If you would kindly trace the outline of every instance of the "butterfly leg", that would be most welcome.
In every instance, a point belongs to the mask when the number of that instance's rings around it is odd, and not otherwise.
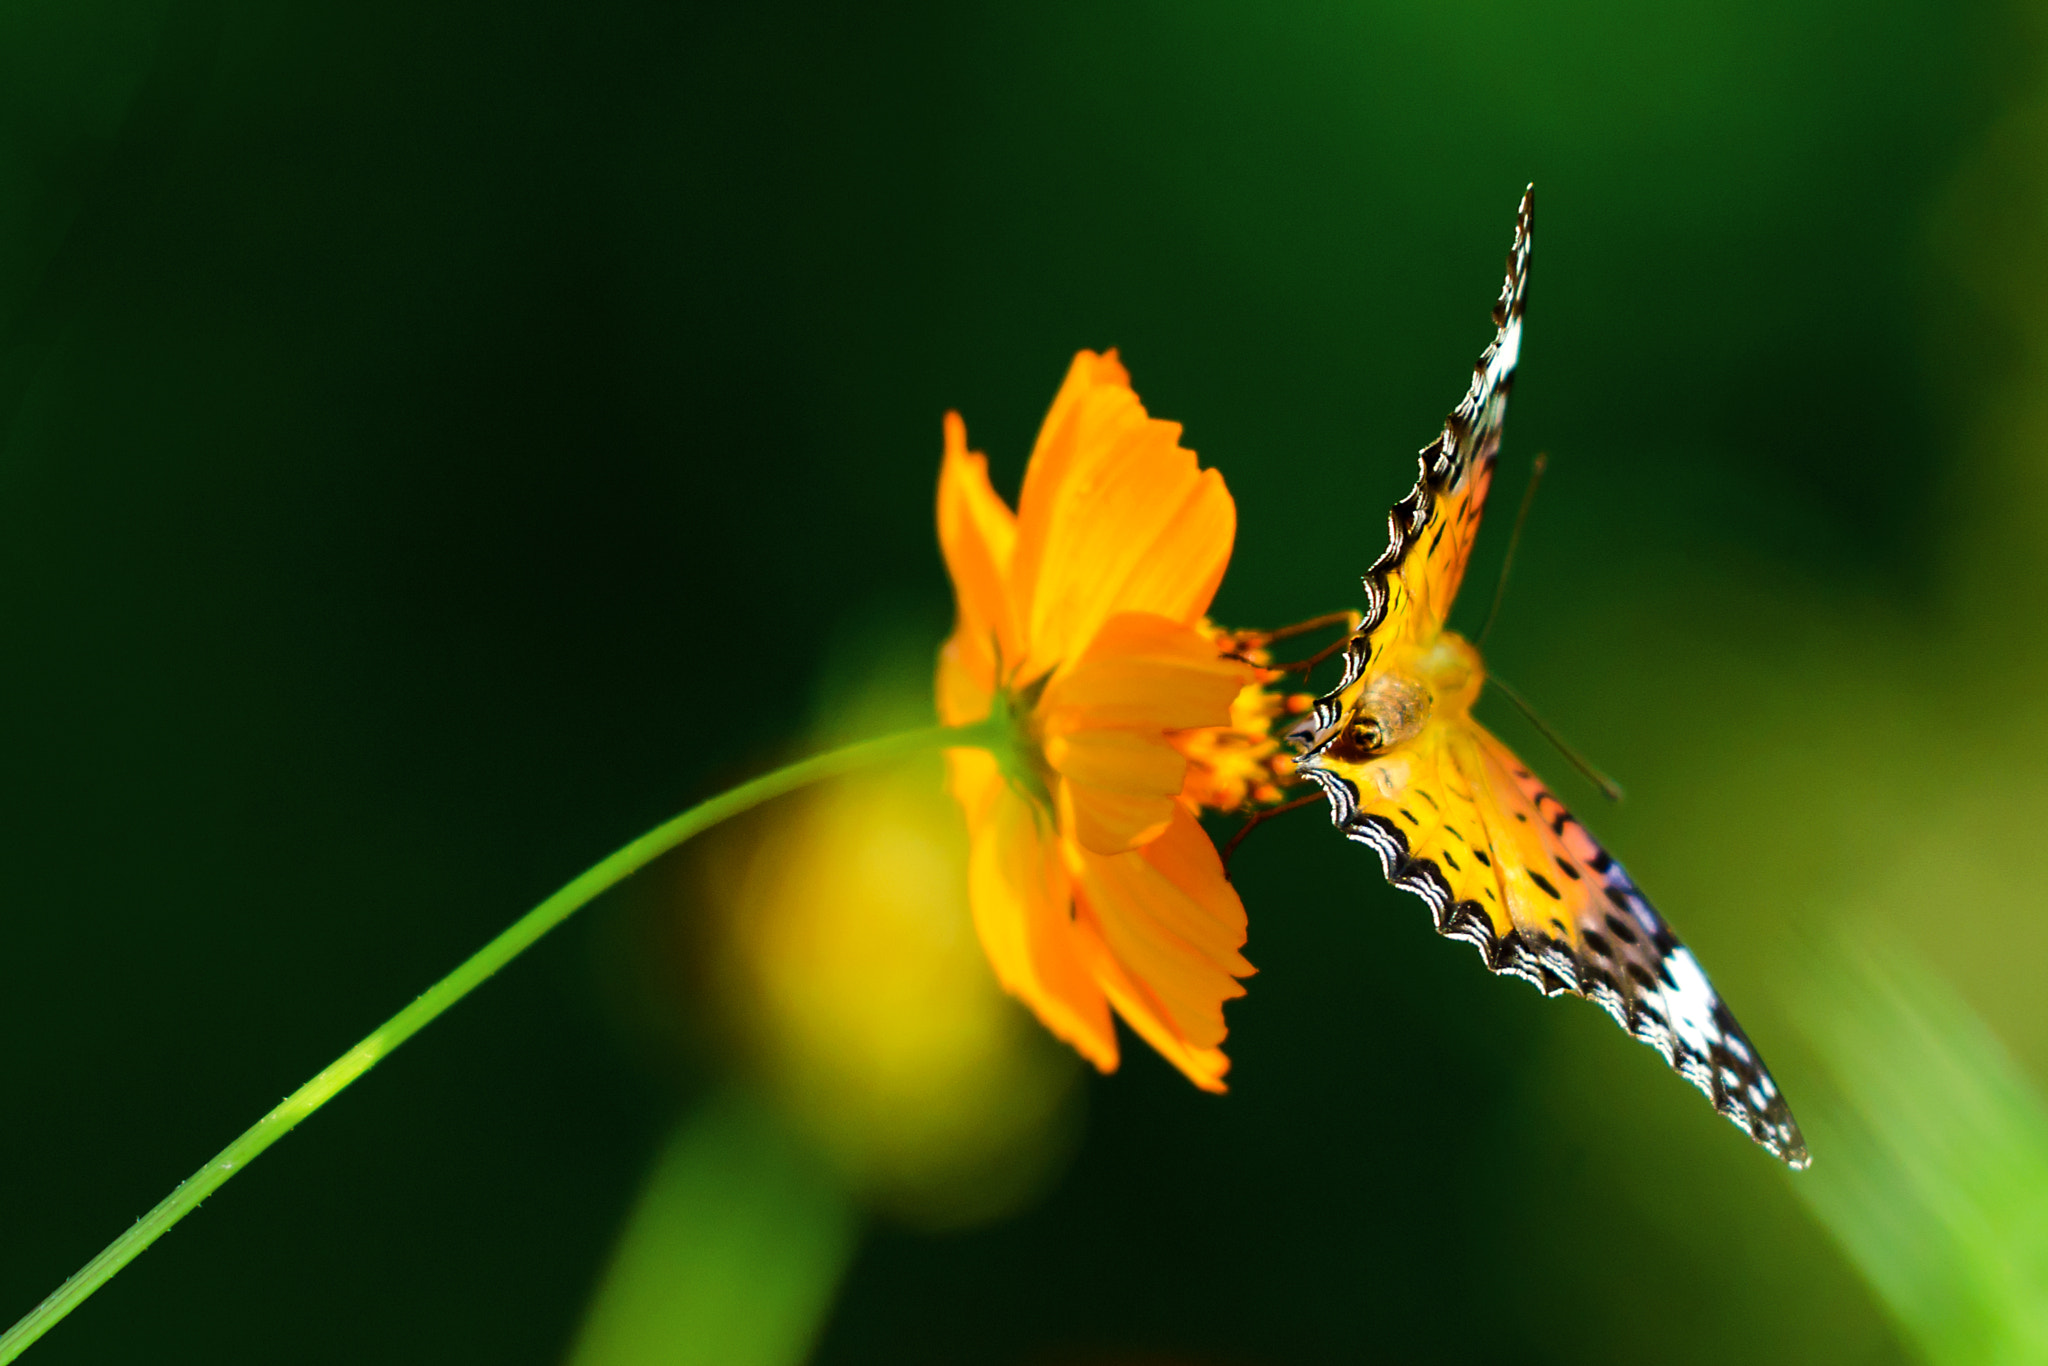
[[[1254,828],[1268,820],[1283,814],[1323,800],[1323,793],[1318,790],[1298,798],[1254,812],[1227,842],[1221,852],[1221,860],[1227,870],[1230,858],[1239,845]]]
[[[1356,611],[1348,609],[1320,615],[1292,625],[1261,633],[1264,642],[1269,643],[1302,635],[1331,626],[1341,624],[1346,626],[1347,632],[1356,630],[1361,618]]]
[[[1356,610],[1344,610],[1325,614],[1270,631],[1242,633],[1240,649],[1231,656],[1242,659],[1278,677],[1297,672],[1306,672],[1341,650],[1358,628],[1362,619]],[[1262,650],[1274,642],[1310,633],[1333,626],[1344,626],[1345,632],[1324,649],[1305,659],[1278,665],[1269,665],[1248,657],[1247,652],[1255,649]]]
[[[1348,632],[1314,654],[1303,659],[1270,667],[1278,676],[1299,672],[1305,674],[1343,649],[1353,637]],[[1356,621],[1357,613],[1349,613],[1349,617]]]

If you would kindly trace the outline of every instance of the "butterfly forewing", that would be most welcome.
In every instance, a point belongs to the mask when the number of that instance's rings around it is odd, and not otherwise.
[[[1476,364],[1470,385],[1436,439],[1420,453],[1417,483],[1388,516],[1388,546],[1364,577],[1367,607],[1343,654],[1343,676],[1331,695],[1317,704],[1310,726],[1298,736],[1311,754],[1328,743],[1375,646],[1427,638],[1442,629],[1465,572],[1489,492],[1519,351],[1532,242],[1533,186],[1522,198],[1502,290],[1494,309],[1495,336]]]
[[[1370,689],[1401,670],[1387,662],[1438,641],[1466,568],[1489,489],[1519,349],[1531,243],[1532,195],[1524,193],[1495,322],[1496,330],[1465,396],[1422,457],[1417,485],[1389,516],[1389,546],[1366,574],[1367,610],[1345,650],[1342,678],[1294,732],[1300,773],[1322,787],[1340,830],[1378,853],[1388,880],[1425,900],[1439,933],[1473,943],[1492,970],[1528,980],[1547,995],[1578,994],[1592,1000],[1707,1094],[1717,1109],[1794,1168],[1809,1163],[1799,1128],[1764,1064],[1693,958],[1621,868],[1532,773],[1460,705],[1444,707],[1384,745],[1361,745],[1354,725]]]

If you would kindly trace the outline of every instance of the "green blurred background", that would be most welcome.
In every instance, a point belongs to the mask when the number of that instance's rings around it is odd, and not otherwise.
[[[1481,345],[1521,185],[1539,184],[1534,283],[1500,501],[1543,449],[1553,458],[1490,659],[1631,792],[1607,810],[1505,709],[1481,710],[1577,803],[1698,951],[1815,1133],[1816,1169],[1792,1179],[1591,1008],[1490,978],[1313,816],[1260,831],[1236,865],[1260,973],[1231,1011],[1232,1094],[1205,1097],[1135,1044],[1120,1075],[1043,1082],[1042,1137],[1004,1210],[923,1219],[778,1102],[705,1010],[724,961],[687,927],[715,916],[716,855],[654,872],[547,941],[235,1182],[36,1349],[40,1362],[735,1360],[1130,1363],[2036,1360],[2048,1251],[1969,1214],[2044,1203],[2037,1087],[2048,1074],[2048,459],[2048,68],[2037,6],[1832,0],[1097,6],[15,3],[0,11],[0,619],[6,623],[0,1319],[25,1310],[235,1132],[568,875],[688,801],[890,710],[841,699],[916,689],[951,613],[931,520],[941,412],[959,407],[1007,493],[1073,350],[1121,346],[1141,395],[1230,481],[1241,529],[1219,619],[1270,626],[1345,605]],[[1938,1224],[2014,1284],[1974,1301],[1885,1256]],[[2006,1135],[1990,1190],[1910,1175],[1988,1171],[1952,1097],[1973,1076]],[[650,1323],[716,1279],[726,1324]],[[1886,1028],[1931,1018],[1961,1043],[1892,1053]],[[1851,951],[1876,938],[1916,986],[1895,989]],[[1497,514],[1472,579],[1489,586],[1508,520]]]

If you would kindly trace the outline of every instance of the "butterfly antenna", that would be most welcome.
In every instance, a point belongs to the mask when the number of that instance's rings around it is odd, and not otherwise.
[[[1531,474],[1520,503],[1497,581],[1496,590],[1487,616],[1474,642],[1475,645],[1483,645],[1495,623],[1501,608],[1510,572],[1537,489],[1547,466],[1547,453],[1539,453],[1532,463]]]
[[[1496,674],[1488,673],[1488,680],[1538,731],[1568,761],[1611,802],[1620,803],[1625,795],[1621,786],[1598,769],[1575,750],[1537,714],[1528,702],[1512,687]]]

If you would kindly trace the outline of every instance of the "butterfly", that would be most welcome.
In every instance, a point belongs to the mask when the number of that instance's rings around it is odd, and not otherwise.
[[[1418,483],[1389,515],[1389,546],[1365,575],[1366,610],[1342,648],[1342,678],[1288,734],[1298,751],[1295,768],[1326,795],[1335,827],[1378,854],[1389,882],[1427,902],[1438,933],[1476,945],[1490,970],[1527,980],[1549,997],[1569,993],[1591,999],[1709,1097],[1716,1109],[1795,1170],[1810,1164],[1803,1137],[1765,1063],[1686,949],[1623,869],[1523,762],[1470,715],[1486,674],[1475,647],[1444,627],[1475,540],[1492,477],[1520,347],[1531,247],[1532,185],[1521,201],[1504,285],[1493,315],[1497,333],[1476,366],[1469,390],[1421,456]]]

